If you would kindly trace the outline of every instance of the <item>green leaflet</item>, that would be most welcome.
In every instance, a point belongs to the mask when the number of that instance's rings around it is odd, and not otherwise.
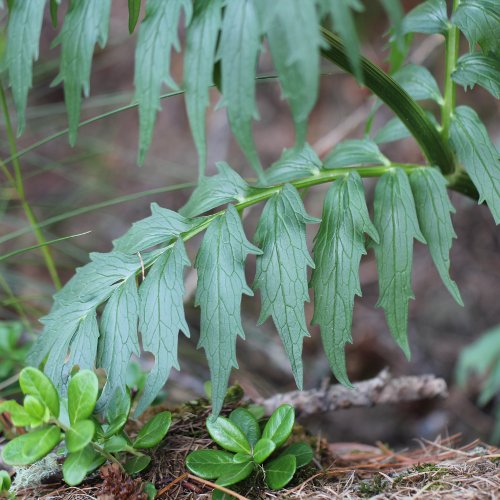
[[[25,113],[28,91],[32,84],[32,67],[33,61],[38,59],[39,50],[38,48],[46,0],[34,0],[30,1],[15,1],[10,8],[5,59],[5,63],[8,70],[9,79],[17,114],[17,125],[18,135],[23,133],[25,126]]]
[[[315,152],[310,145],[306,143],[302,149],[297,151],[295,148],[283,151],[281,158],[266,170],[266,185],[279,184],[296,180],[305,177],[318,174],[322,168],[322,163]]]
[[[381,153],[378,147],[372,140],[366,139],[353,139],[340,142],[327,156],[324,161],[324,168],[329,169],[361,164],[380,163],[386,165],[390,164],[389,160]]]
[[[411,136],[410,132],[399,117],[394,117],[378,130],[374,138],[373,139],[376,144],[383,144],[406,138]],[[438,128],[439,125],[434,115],[430,111],[426,111],[426,114],[431,122]]]
[[[198,272],[198,285],[195,304],[201,307],[201,334],[199,346],[205,349],[210,369],[212,381],[212,412],[216,417],[222,408],[231,369],[237,366],[235,351],[237,335],[244,337],[240,316],[241,294],[254,295],[246,283],[244,271],[244,263],[248,253],[259,254],[260,250],[246,240],[240,218],[234,206],[229,205],[226,212],[213,221],[207,230],[196,258],[195,266]]]
[[[262,248],[263,254],[257,257],[256,277],[253,288],[261,290],[261,313],[258,321],[260,325],[271,315],[282,340],[290,361],[297,387],[301,390],[303,381],[302,358],[302,338],[309,335],[305,321],[304,302],[309,300],[307,277],[307,266],[313,268],[314,264],[307,249],[305,227],[306,223],[315,223],[320,221],[307,214],[299,194],[293,185],[286,184],[281,191],[270,198],[265,206],[257,227],[254,240]]]
[[[415,203],[420,228],[425,239],[436,267],[443,282],[457,303],[463,306],[463,302],[456,284],[449,276],[450,259],[449,254],[453,238],[457,238],[452,223],[450,213],[456,212],[449,199],[446,187],[447,182],[438,169],[424,167],[412,171],[409,177]]]
[[[423,100],[432,99],[441,105],[445,102],[442,97],[436,81],[430,72],[425,67],[408,63],[392,75],[393,79],[402,86],[405,91],[415,100]]]
[[[402,31],[405,33],[445,34],[448,29],[448,22],[446,0],[428,0],[418,5],[405,16],[402,23]]]
[[[123,284],[114,291],[104,309],[101,320],[102,339],[99,343],[98,366],[106,370],[107,381],[99,402],[100,407],[106,405],[113,396],[122,397],[126,389],[125,382],[127,367],[132,353],[139,355],[140,353],[137,335],[137,328],[139,301],[135,275],[131,275]],[[115,390],[120,389],[121,394]]]
[[[111,0],[73,0],[65,17],[61,32],[56,39],[56,43],[62,45],[61,54],[60,71],[53,83],[54,85],[64,82],[64,92],[69,124],[69,141],[71,145],[75,145],[79,122],[82,90],[85,97],[89,95],[91,65],[95,44],[99,43],[100,47],[104,47],[107,40]]]
[[[186,36],[186,47],[184,59],[184,86],[186,91],[185,98],[187,112],[192,133],[199,157],[199,172],[200,178],[204,175],[206,166],[206,146],[205,123],[206,108],[209,104],[209,88],[213,82],[212,76],[215,57],[215,51],[218,33],[221,25],[221,0],[202,0],[195,3],[193,18],[188,28]]]
[[[113,242],[115,250],[130,254],[139,252],[162,243],[168,243],[171,239],[192,228],[193,222],[188,220],[174,211],[160,207],[157,203],[151,203],[151,210],[152,215],[137,222],[133,223],[131,228],[122,236]]]
[[[408,178],[402,169],[396,168],[380,178],[376,186],[374,204],[374,224],[379,234],[380,242],[373,244],[375,251],[379,280],[379,299],[376,306],[384,308],[387,321],[391,334],[409,359],[410,353],[407,334],[408,322],[408,300],[413,297],[411,282],[411,276],[413,253],[413,238],[425,243],[419,228],[415,206]]]
[[[391,26],[391,37],[394,41],[397,49],[402,52],[406,49],[405,44],[406,46],[404,34],[402,30],[402,23],[404,12],[403,8],[399,0],[379,0],[386,12],[389,18]]]
[[[258,114],[255,101],[255,87],[256,65],[261,44],[260,37],[260,30],[257,13],[252,0],[240,0],[226,3],[218,56],[221,61],[223,104],[227,106],[227,112],[232,131],[254,170],[262,177],[262,168],[253,139],[252,126],[252,118],[258,118]]]
[[[192,8],[191,0],[148,0],[146,4],[146,14],[139,28],[135,57],[135,74],[134,78],[135,90],[135,98],[139,105],[139,143],[138,162],[142,165],[152,140],[157,111],[160,109],[160,97],[162,81],[174,89],[178,88],[169,73],[171,49],[180,50],[177,28],[181,11],[184,10],[186,26],[190,21]]]
[[[319,47],[321,43],[317,14],[314,2],[299,0],[288,0],[285,8],[278,8],[275,12],[267,32],[270,49],[274,64],[278,73],[283,93],[290,106],[296,130],[296,145],[298,149],[302,148],[306,139],[307,119],[316,101],[319,81]]]
[[[354,72],[355,77],[359,82],[363,83],[363,77],[361,68],[360,49],[360,44],[356,29],[352,10],[359,12],[363,11],[363,5],[353,0],[324,0],[325,7],[330,13],[335,31],[339,33],[346,48],[346,52]]]
[[[497,0],[462,0],[459,4],[452,18],[452,23],[456,25],[464,34],[468,40],[472,51],[477,42],[479,44],[484,53],[492,52],[498,56],[500,52],[500,6]]]
[[[166,381],[172,367],[179,369],[177,358],[178,334],[180,330],[189,338],[189,329],[184,316],[183,300],[184,290],[183,275],[184,267],[191,265],[180,237],[172,247],[157,260],[150,270],[140,289],[140,320],[139,324],[142,335],[143,349],[152,353],[155,357],[155,364],[148,375],[141,398],[135,412],[136,415],[140,414],[154,399]]]
[[[355,294],[361,297],[361,289],[359,279],[359,267],[361,256],[366,254],[364,233],[368,234],[375,243],[379,241],[377,232],[370,220],[365,200],[363,183],[358,173],[352,172],[334,182],[327,192],[324,203],[322,219],[313,250],[316,267],[313,272],[311,282],[315,297],[312,324],[319,324],[324,348],[332,370],[339,382],[351,386],[346,371],[344,346],[348,342],[352,342],[351,329]]]
[[[77,270],[73,277],[54,297],[55,302],[49,314],[40,320],[45,328],[32,347],[29,357],[29,363],[38,366],[49,353],[45,367],[45,371],[58,387],[62,388],[66,384],[70,369],[66,362],[66,358],[71,341],[80,324],[81,320],[94,311],[96,307],[108,299],[114,291],[141,268],[140,259],[135,255],[127,255],[120,252],[106,253],[90,253],[91,262]]]
[[[455,110],[450,129],[450,142],[459,160],[464,166],[470,176],[480,195],[479,203],[486,201],[496,223],[500,225],[500,159],[499,154],[489,137],[486,129],[474,110],[466,106],[460,106]]]
[[[141,0],[128,0],[128,8],[129,14],[128,25],[129,33],[132,34],[135,28],[138,21],[139,16],[141,7]]]
[[[470,53],[464,55],[458,59],[455,71],[452,73],[452,77],[455,82],[461,85],[466,89],[469,86],[473,88],[476,83],[484,88],[496,98],[500,100],[500,60],[496,57],[489,56],[478,53]]]
[[[248,185],[226,162],[218,162],[216,165],[219,173],[213,176],[203,179],[203,182],[199,183],[186,204],[179,211],[184,217],[194,217],[226,203],[242,201],[248,193]]]

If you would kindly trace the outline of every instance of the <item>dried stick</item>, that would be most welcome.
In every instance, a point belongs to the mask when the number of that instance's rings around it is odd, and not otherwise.
[[[432,375],[408,376],[393,378],[388,369],[384,369],[375,378],[354,384],[354,390],[338,384],[324,388],[278,394],[269,398],[255,401],[265,407],[266,414],[270,414],[280,405],[286,403],[293,405],[298,415],[304,416],[317,414],[354,407],[368,407],[376,405],[437,398],[445,398],[447,394],[447,386],[445,381]]]

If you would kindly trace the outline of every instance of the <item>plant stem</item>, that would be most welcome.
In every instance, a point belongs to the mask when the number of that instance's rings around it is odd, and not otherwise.
[[[24,211],[38,243],[41,247],[41,251],[48,271],[56,289],[61,289],[61,284],[56,267],[51,253],[50,248],[46,246],[46,241],[44,236],[38,225],[36,218],[26,197],[23,179],[20,164],[17,155],[17,150],[15,138],[10,118],[9,110],[7,104],[5,93],[2,85],[0,85],[0,102],[5,121],[7,135],[11,156],[13,157],[12,164],[14,171],[15,188]]]
[[[420,105],[413,100],[402,87],[380,68],[364,57],[361,57],[361,64],[365,85],[385,103],[403,122],[420,146],[430,164],[438,166],[444,175],[451,175],[455,170],[454,158],[447,142],[442,137],[436,128],[429,119]],[[346,54],[346,50],[340,38],[324,28],[321,28],[322,34],[327,46],[322,49],[323,56],[346,71],[352,73],[351,66]]]
[[[449,134],[451,119],[454,111],[456,99],[456,85],[451,77],[452,73],[455,69],[458,56],[459,46],[459,33],[458,28],[450,23],[446,34],[445,59],[446,57],[445,71],[444,94],[444,103],[442,109],[442,137],[446,142],[449,138]],[[460,3],[460,0],[453,0],[453,13]]]

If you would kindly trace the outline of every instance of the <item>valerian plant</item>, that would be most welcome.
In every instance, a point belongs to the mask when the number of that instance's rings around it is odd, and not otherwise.
[[[9,413],[14,426],[26,428],[27,432],[9,441],[2,450],[2,459],[5,464],[16,466],[23,466],[33,464],[51,452],[57,452],[63,441],[65,447],[59,451],[64,452],[63,476],[66,483],[70,485],[77,485],[91,472],[107,461],[111,461],[130,474],[140,472],[149,465],[151,458],[140,450],[148,449],[157,445],[165,436],[171,424],[171,413],[166,411],[157,414],[142,427],[134,440],[130,439],[124,429],[129,417],[131,402],[128,394],[122,394],[108,405],[103,424],[94,413],[99,389],[97,376],[91,370],[81,370],[71,377],[68,385],[67,398],[61,399],[55,386],[47,376],[36,368],[28,367],[21,371],[19,381],[22,392],[25,396],[22,405],[13,400],[8,400],[0,404],[0,412]]]
[[[227,486],[236,484],[248,478],[253,474],[262,472],[266,485],[273,490],[281,489],[291,481],[297,469],[305,466],[311,462],[313,455],[311,447],[306,442],[296,442],[281,450],[291,435],[295,419],[294,408],[287,404],[283,404],[274,411],[262,430],[256,417],[245,408],[237,408],[230,413],[229,417],[208,418],[206,425],[208,432],[214,441],[226,451],[207,449],[194,451],[187,456],[186,465],[191,472],[203,478],[216,480],[216,485]],[[220,490],[214,490],[213,498],[222,497]]]
[[[374,248],[379,278],[379,307],[383,307],[390,332],[408,357],[408,302],[413,296],[411,277],[414,239],[427,244],[440,276],[456,302],[463,304],[458,287],[449,275],[449,252],[454,237],[448,188],[485,202],[497,224],[500,220],[500,157],[476,111],[456,104],[456,84],[468,87],[481,86],[498,99],[500,80],[500,4],[492,0],[455,0],[449,12],[445,0],[427,0],[405,15],[398,0],[381,0],[391,22],[389,74],[361,55],[353,15],[364,10],[361,0],[196,0],[146,0],[144,17],[139,21],[141,0],[131,0],[129,30],[137,29],[134,105],[139,109],[139,162],[143,161],[152,139],[164,81],[178,94],[184,93],[189,121],[199,157],[199,184],[180,213],[152,204],[150,217],[135,223],[128,232],[113,242],[111,252],[90,254],[90,261],[55,295],[52,310],[41,321],[45,328],[31,351],[30,362],[43,368],[64,395],[73,365],[84,369],[103,368],[108,378],[97,405],[101,410],[116,403],[115,398],[125,391],[125,371],[132,354],[139,354],[138,331],[145,351],[153,353],[157,361],[148,376],[136,413],[140,413],[151,403],[174,367],[178,370],[177,349],[179,331],[190,336],[183,309],[183,272],[191,265],[184,244],[194,236],[206,232],[194,264],[198,274],[196,302],[201,311],[201,340],[211,372],[213,413],[219,415],[232,367],[237,367],[236,340],[244,335],[240,314],[242,296],[259,291],[262,304],[260,322],[271,316],[286,349],[298,388],[303,386],[302,341],[309,334],[303,309],[311,287],[314,293],[314,324],[318,325],[332,371],[341,382],[349,386],[344,353],[345,343],[350,342],[354,297],[361,294],[358,265],[369,247]],[[365,138],[341,142],[321,161],[306,141],[308,117],[316,101],[322,57],[350,73],[376,96],[374,111],[385,103],[396,115],[383,129],[372,131],[373,119],[367,121]],[[70,143],[76,142],[82,91],[87,96],[94,45],[106,45],[111,0],[71,0],[56,42],[61,45],[61,65],[55,83],[63,82],[68,114]],[[263,169],[252,133],[252,121],[258,117],[255,95],[258,58],[265,44],[269,49],[283,94],[290,107],[296,131],[295,143],[271,168]],[[18,131],[22,133],[27,94],[32,80],[32,62],[36,59],[46,0],[10,1],[5,66],[18,116]],[[217,164],[218,174],[205,177],[206,157],[205,117],[212,85],[219,89],[232,131],[259,180],[249,183],[224,162]],[[404,63],[413,33],[441,35],[445,43],[445,77],[440,87],[427,68]],[[395,162],[380,152],[379,145],[412,135],[426,158],[422,164]],[[321,220],[311,217],[305,210],[300,191],[329,182]],[[178,30],[181,21],[185,30],[183,83],[177,85],[169,71],[171,49],[180,50]],[[265,202],[255,236],[249,240],[244,231],[241,215],[245,208]],[[372,220],[365,200],[364,177],[378,178]],[[249,254],[256,255],[257,273],[253,287],[246,282],[245,263]],[[318,227],[311,257],[305,238],[308,223]],[[422,108],[419,101],[432,101],[440,116]],[[461,35],[470,43],[467,53],[459,53]],[[49,2],[55,25],[59,0]]]

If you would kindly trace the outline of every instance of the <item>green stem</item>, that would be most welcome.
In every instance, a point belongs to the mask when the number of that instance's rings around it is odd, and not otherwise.
[[[387,105],[391,108],[394,113],[400,118],[418,143],[430,164],[438,166],[444,175],[450,175],[456,170],[453,156],[448,144],[441,136],[436,128],[429,119],[422,108],[406,92],[402,87],[380,68],[362,56],[361,63],[365,85]],[[352,73],[351,66],[346,54],[346,50],[340,38],[324,28],[320,28],[327,46],[322,49],[323,56],[346,71]]]
[[[45,246],[46,242],[45,238],[42,232],[38,227],[38,223],[30,205],[26,197],[23,179],[20,164],[17,155],[17,148],[6,99],[5,93],[2,85],[0,85],[0,102],[5,121],[7,135],[11,156],[13,157],[12,164],[14,171],[14,178],[16,191],[24,211],[38,243],[41,247],[41,251],[44,258],[45,264],[56,289],[61,289],[61,284],[53,258],[49,247]]]
[[[445,56],[446,60],[445,69],[444,96],[444,103],[442,109],[442,137],[446,142],[449,138],[449,132],[451,120],[454,111],[456,99],[456,86],[451,76],[456,67],[459,49],[459,33],[458,28],[453,25],[449,24],[448,30],[445,36],[446,37]],[[454,0],[453,5],[453,12],[455,11],[461,0]]]

